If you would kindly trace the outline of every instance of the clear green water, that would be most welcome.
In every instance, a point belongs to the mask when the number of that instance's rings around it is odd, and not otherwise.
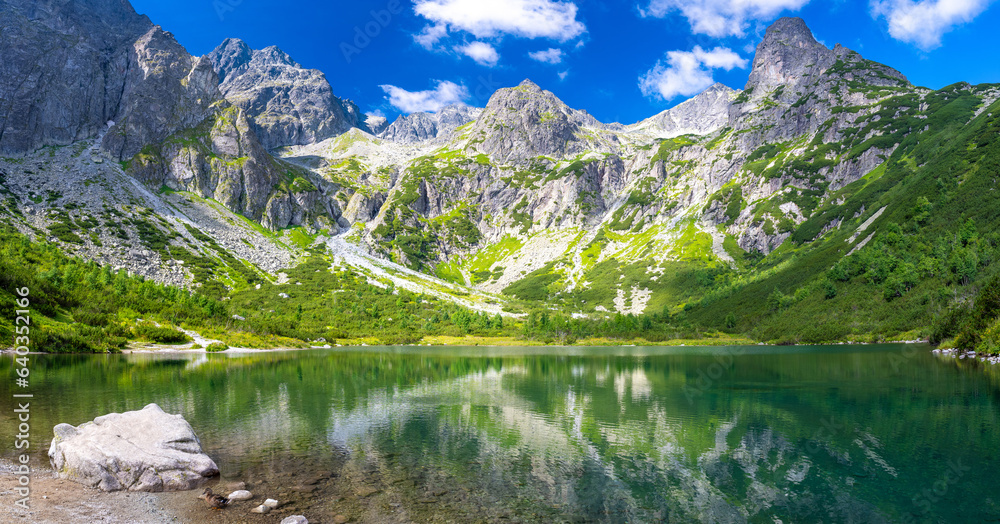
[[[414,521],[507,522],[978,522],[1000,520],[1000,456],[1000,381],[997,370],[972,362],[937,359],[925,346],[848,347],[654,348],[381,348],[228,355],[38,356],[32,363],[34,451],[42,464],[56,422],[78,424],[105,413],[139,409],[151,401],[188,419],[223,472],[223,481],[244,480],[255,490],[279,493],[297,509],[322,521],[345,511],[362,521],[405,517]],[[4,435],[12,428],[12,379],[0,386]],[[6,457],[13,456],[13,438],[5,438],[0,447]],[[13,377],[10,358],[0,364],[4,376]]]

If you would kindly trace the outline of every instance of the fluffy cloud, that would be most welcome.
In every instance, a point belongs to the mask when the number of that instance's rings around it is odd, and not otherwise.
[[[476,0],[414,0],[414,12],[432,22],[413,38],[421,45],[430,49],[451,32],[463,32],[470,33],[477,38],[501,38],[506,35],[528,38],[547,38],[563,42],[580,36],[588,28],[576,19],[578,7],[572,2],[549,0],[507,0],[503,2]]]
[[[448,105],[462,103],[469,98],[469,92],[467,88],[449,81],[438,81],[437,87],[432,90],[413,92],[407,91],[394,85],[384,85],[380,86],[386,94],[390,104],[404,113],[425,112],[435,112]]]
[[[749,22],[755,20],[771,20],[784,10],[798,10],[807,4],[810,0],[651,0],[647,8],[640,8],[640,14],[645,17],[663,17],[675,10],[679,11],[689,22],[694,33],[704,34],[715,37],[738,36],[742,37]]]
[[[481,65],[492,67],[498,63],[500,55],[492,45],[482,42],[477,41],[466,45],[457,47],[456,50],[465,55],[473,59]]]
[[[659,97],[668,100],[680,95],[689,96],[699,93],[714,83],[712,71],[716,69],[731,70],[735,68],[745,68],[749,62],[730,49],[720,47],[707,51],[696,45],[692,51],[672,51],[667,53],[666,63],[660,62],[639,79],[639,86],[645,96]]]
[[[887,20],[889,32],[893,38],[913,44],[924,50],[930,50],[940,46],[942,36],[956,25],[970,22],[986,9],[991,0],[872,0],[872,13],[874,17],[883,17]]]
[[[541,62],[551,64],[558,64],[562,62],[563,53],[561,49],[555,48],[551,48],[543,51],[531,52],[528,56],[532,59]]]

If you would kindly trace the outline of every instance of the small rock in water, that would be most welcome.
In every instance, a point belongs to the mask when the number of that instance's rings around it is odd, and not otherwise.
[[[228,498],[233,501],[240,501],[249,500],[253,498],[252,492],[245,490],[237,490],[228,495]]]
[[[298,515],[294,515],[286,518],[281,521],[281,524],[308,524],[308,520],[304,516]]]
[[[271,508],[267,506],[262,504],[262,505],[256,507],[251,510],[251,512],[255,513],[266,514],[270,512]]]
[[[279,503],[277,500],[268,498],[264,501],[263,505],[268,507],[269,508],[273,509],[278,507]]]
[[[379,490],[372,487],[363,486],[355,490],[355,495],[361,498],[365,498],[379,492]]]

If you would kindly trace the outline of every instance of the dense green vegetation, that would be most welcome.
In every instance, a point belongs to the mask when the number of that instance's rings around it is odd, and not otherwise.
[[[15,290],[25,288],[30,290],[31,329],[30,333],[31,349],[62,352],[113,352],[122,350],[130,339],[141,339],[157,342],[173,343],[186,340],[183,334],[166,327],[158,327],[150,322],[173,324],[187,323],[204,325],[220,321],[226,313],[222,303],[201,294],[192,294],[180,289],[161,285],[64,255],[57,246],[42,242],[34,242],[6,227],[0,233],[0,338],[6,346],[12,342],[15,313]]]
[[[995,352],[996,319],[1000,311],[994,299],[997,258],[1000,254],[1000,197],[996,190],[996,177],[1000,172],[1000,119],[996,111],[984,113],[967,125],[980,99],[971,95],[967,86],[956,85],[930,95],[922,132],[911,132],[915,125],[893,124],[899,147],[874,174],[844,188],[792,233],[792,240],[755,266],[755,272],[730,285],[719,286],[683,314],[690,320],[721,327],[727,315],[735,315],[737,329],[759,340],[785,342],[827,342],[849,339],[871,341],[920,336],[970,349]],[[813,241],[835,219],[858,225],[884,207],[885,212],[851,243],[849,237],[856,227],[837,229]],[[912,101],[889,105],[893,115],[901,106],[916,106]],[[867,246],[847,255],[866,238]]]
[[[0,234],[0,341],[13,340],[14,289],[30,287],[35,321],[32,342],[41,350],[118,352],[131,340],[171,345],[190,341],[179,328],[199,331],[232,346],[304,345],[315,342],[413,343],[432,337],[501,337],[564,343],[597,337],[615,341],[697,339],[708,333],[779,343],[812,343],[923,338],[989,353],[1000,353],[1000,194],[996,191],[1000,159],[1000,102],[974,116],[982,100],[969,85],[957,84],[926,95],[884,93],[853,126],[830,135],[834,120],[822,124],[814,137],[763,145],[747,155],[741,173],[791,184],[768,199],[747,202],[745,179],[735,180],[711,196],[703,209],[730,226],[750,207],[751,223],[768,235],[789,234],[789,238],[769,256],[744,252],[727,233],[723,247],[736,261],[721,262],[711,236],[690,220],[672,230],[671,257],[654,263],[654,238],[661,234],[649,228],[652,210],[666,199],[649,178],[639,184],[580,254],[583,274],[570,278],[565,269],[575,263],[568,258],[554,261],[507,286],[505,311],[524,314],[516,318],[472,313],[452,303],[398,289],[356,269],[330,269],[331,258],[317,249],[287,272],[290,281],[279,285],[196,229],[178,230],[147,208],[126,219],[107,208],[93,217],[72,206],[50,212],[51,226],[35,234],[75,245],[99,240],[92,231],[100,226],[128,241],[122,223],[133,226],[139,243],[167,259],[180,260],[194,278],[194,291],[167,287],[65,256],[56,246],[32,241],[8,228]],[[422,158],[402,173],[402,181],[390,196],[385,221],[372,231],[395,260],[426,271],[445,247],[474,248],[484,239],[477,225],[484,218],[479,206],[455,200],[446,215],[430,218],[417,211],[428,183],[464,177],[490,162],[451,151]],[[439,275],[457,282],[494,283],[505,275],[494,246],[470,256],[469,265],[437,264]],[[514,171],[507,184],[524,188],[585,172],[589,161],[577,160],[563,167],[540,156],[527,172]],[[860,180],[832,192],[823,170],[857,158],[874,147],[882,164]],[[676,152],[697,143],[694,136],[656,142],[650,165],[670,163]],[[524,236],[534,229],[526,195],[510,207],[508,217]],[[641,303],[644,315],[601,314],[636,299],[633,290],[649,291]],[[308,180],[288,172],[287,191],[308,191]],[[807,219],[799,224],[787,210],[791,203]],[[605,250],[613,245],[630,247],[609,258]],[[862,107],[837,107],[833,113],[860,113]],[[61,198],[54,194],[31,196],[37,202]],[[580,209],[594,198],[581,194]]]

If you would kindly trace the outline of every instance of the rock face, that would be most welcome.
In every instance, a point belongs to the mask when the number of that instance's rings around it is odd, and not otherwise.
[[[390,125],[377,135],[379,138],[401,143],[410,144],[447,136],[458,127],[473,121],[482,113],[483,109],[470,107],[462,104],[455,104],[443,108],[435,113],[428,113],[420,112],[400,116]]]
[[[693,98],[683,102],[653,117],[627,127],[628,130],[644,132],[656,138],[672,138],[688,134],[705,135],[725,127],[729,122],[729,111],[733,101],[740,92],[734,90],[720,83],[716,83]]]
[[[867,67],[860,69],[850,77],[871,85],[888,85],[909,84],[905,76],[889,67],[862,59],[860,55],[839,45],[831,50],[817,41],[802,18],[781,18],[768,28],[764,38],[757,48],[747,87],[767,89],[782,86],[787,90],[801,90],[800,86],[815,84],[819,77],[840,60],[846,63],[857,63],[864,62]]]
[[[192,57],[172,36],[156,25],[134,43],[125,65],[126,75],[121,104],[114,118],[116,123],[105,136],[103,142],[104,149],[120,160],[129,159],[141,151],[145,146],[161,142],[178,131],[193,127],[205,120],[212,113],[212,104],[219,99],[218,81],[209,59]]]
[[[491,98],[487,106],[473,126],[471,134],[474,140],[482,139],[475,147],[478,152],[484,153],[501,163],[525,164],[539,156],[551,156],[559,158],[591,151],[603,152],[615,149],[588,130],[601,130],[605,127],[588,113],[570,108],[550,92],[544,91],[535,83],[525,79],[518,87],[498,90]]]
[[[291,145],[303,145],[315,143],[340,134],[353,127],[367,128],[364,117],[353,103],[342,100],[333,95],[332,89],[324,74],[317,70],[304,68],[283,51],[274,46],[255,51],[240,39],[227,39],[208,56],[219,76],[221,93],[229,102],[245,111],[250,117],[262,144],[268,149]]]
[[[181,415],[165,414],[157,404],[151,404],[139,411],[105,415],[77,427],[62,423],[54,428],[55,437],[50,446],[49,455],[53,468],[60,477],[106,491],[122,490],[155,492],[188,490],[196,487],[206,479],[219,473],[218,466],[202,451],[200,442],[190,426]]]
[[[64,145],[94,136],[120,112],[130,55],[132,43],[153,26],[149,19],[136,13],[126,0],[92,0],[85,2],[70,2],[55,0],[0,0],[0,94],[0,152],[10,154],[27,152],[46,145]]]
[[[365,123],[369,131],[373,134],[378,135],[387,129],[390,124],[389,123],[386,117],[372,114],[366,115]]]
[[[259,141],[244,111],[232,106],[219,109],[199,125],[152,146],[129,161],[127,172],[151,188],[164,186],[177,191],[189,191],[220,202],[229,209],[259,222],[266,227],[276,230],[292,226],[306,225],[318,228],[337,228],[336,220],[342,215],[339,204],[323,195],[331,185],[314,179],[305,171],[281,164],[269,155]]]

